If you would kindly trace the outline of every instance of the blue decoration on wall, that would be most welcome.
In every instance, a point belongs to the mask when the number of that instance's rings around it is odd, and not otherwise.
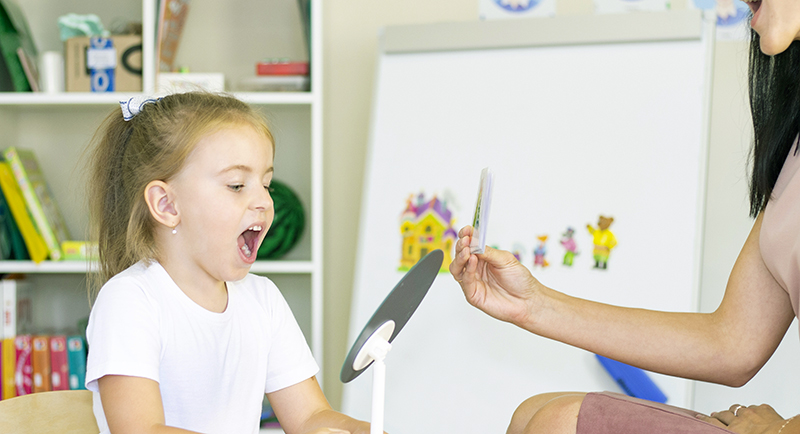
[[[668,401],[666,396],[642,369],[638,368],[598,355],[595,355],[601,364],[627,395],[638,398],[661,403]]]

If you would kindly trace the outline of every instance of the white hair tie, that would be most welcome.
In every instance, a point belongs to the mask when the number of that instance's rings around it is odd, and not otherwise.
[[[162,98],[156,98],[144,96],[137,96],[133,97],[126,101],[120,101],[120,105],[122,110],[124,120],[129,121],[140,112],[143,106],[149,103],[155,103]]]

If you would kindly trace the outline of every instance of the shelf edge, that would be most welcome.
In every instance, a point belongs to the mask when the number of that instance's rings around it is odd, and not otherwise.
[[[28,274],[75,274],[86,273],[89,267],[95,268],[97,264],[93,262],[89,263],[82,261],[47,261],[37,264],[31,261],[0,261],[0,273],[7,274],[15,273]],[[251,268],[250,272],[257,274],[310,274],[316,269],[312,261],[257,261]]]

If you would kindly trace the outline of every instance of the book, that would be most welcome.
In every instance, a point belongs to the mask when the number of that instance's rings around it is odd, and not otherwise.
[[[16,51],[22,67],[29,84],[33,92],[40,92],[39,83],[39,74],[35,59],[20,46]]]
[[[67,347],[69,371],[69,386],[70,390],[85,390],[86,360],[87,356],[86,352],[86,348],[83,337],[78,335],[72,335],[67,337]]]
[[[25,244],[29,258],[37,263],[41,262],[46,258],[48,253],[46,244],[34,225],[32,218],[25,204],[23,196],[7,161],[0,161],[0,188],[7,203],[16,224],[21,234]]]
[[[0,260],[5,260],[12,259],[13,254],[12,249],[12,237],[8,223],[13,221],[13,217],[12,217],[5,201],[4,197],[0,193]]]
[[[17,91],[30,91],[31,87],[26,76],[23,66],[18,55],[18,48],[32,57],[36,57],[37,52],[28,27],[27,22],[21,9],[14,0],[0,0],[0,54],[3,58],[8,75],[11,80],[10,87]],[[3,88],[8,87],[4,83]]]
[[[268,61],[256,62],[256,75],[309,75],[309,62],[293,62],[281,60],[272,60]]]
[[[29,258],[26,246],[23,238],[4,196],[0,190],[0,236],[3,250],[2,257],[3,260],[12,259],[24,260]]]
[[[62,242],[62,250],[65,260],[79,260],[83,261],[90,260],[97,260],[99,256],[98,251],[99,246],[97,242],[73,240]]]
[[[31,289],[30,284],[23,279],[15,279],[7,278],[0,280],[0,292],[2,300],[2,331],[0,338],[11,338],[19,334],[23,334],[29,331],[32,323],[32,312]]]
[[[66,335],[55,335],[50,337],[50,355],[51,377],[51,390],[55,391],[60,390],[69,390],[69,370]]]
[[[26,334],[13,337],[16,356],[15,365],[15,379],[16,395],[20,396],[33,393],[33,371],[31,355],[32,356],[31,335]]]
[[[2,359],[2,365],[0,368],[0,383],[3,383],[0,387],[0,399],[8,399],[16,396],[15,381],[16,351],[14,343],[15,339],[13,337],[3,339],[0,343],[0,356]]]
[[[49,341],[49,336],[37,335],[32,337],[31,346],[32,344],[32,367],[33,389],[34,393],[51,391],[51,365]]]
[[[10,166],[35,225],[45,242],[51,259],[55,261],[62,259],[61,242],[71,239],[59,208],[49,188],[33,151],[29,149],[23,149],[15,147],[9,147],[4,152],[4,156]]]
[[[158,64],[158,71],[163,72],[172,72],[175,66],[174,63],[181,36],[188,12],[190,0],[161,0],[159,9],[158,36],[157,54]]]

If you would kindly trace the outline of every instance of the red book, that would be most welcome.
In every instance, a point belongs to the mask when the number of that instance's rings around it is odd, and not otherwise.
[[[309,75],[309,66],[308,62],[258,62],[256,65],[256,75]]]
[[[16,361],[15,373],[16,395],[19,396],[29,394],[33,392],[33,379],[32,352],[31,335],[19,335],[15,337]]]
[[[62,335],[57,335],[50,338],[50,352],[52,376],[52,390],[69,390],[69,368],[66,341],[66,336]]]
[[[33,379],[33,393],[51,391],[51,366],[49,346],[49,340],[47,336],[34,336],[32,339],[32,357]]]

